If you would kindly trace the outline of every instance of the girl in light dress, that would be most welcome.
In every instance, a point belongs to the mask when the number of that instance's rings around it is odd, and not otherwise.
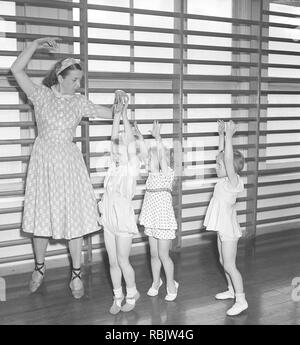
[[[248,308],[248,304],[245,298],[242,276],[236,266],[236,258],[238,241],[242,234],[237,218],[236,207],[235,209],[237,195],[244,190],[243,182],[239,174],[242,170],[244,166],[244,158],[240,151],[233,150],[232,138],[236,130],[236,125],[231,121],[225,124],[223,121],[219,121],[218,127],[219,135],[219,152],[216,159],[216,169],[217,175],[220,179],[215,186],[213,196],[209,204],[204,221],[204,226],[206,226],[206,230],[218,231],[218,249],[220,262],[224,268],[229,290],[219,293],[215,297],[220,300],[229,299],[235,299],[235,303],[226,313],[230,316],[237,315]]]
[[[135,273],[130,263],[129,259],[132,243],[133,236],[138,233],[132,201],[136,190],[136,181],[140,171],[141,158],[143,142],[137,139],[135,135],[135,129],[130,124],[127,117],[128,96],[119,97],[117,93],[117,103],[123,103],[122,111],[116,112],[113,121],[111,140],[111,150],[110,165],[104,183],[105,191],[98,205],[101,216],[101,220],[104,230],[104,240],[109,259],[111,280],[113,285],[114,300],[109,312],[114,315],[121,311],[128,312],[134,309],[136,301],[139,299],[140,295],[136,287],[135,278]],[[122,286],[122,276],[124,277],[126,285],[126,303],[122,305],[124,298]],[[120,125],[121,117],[123,120],[124,130],[120,130]]]

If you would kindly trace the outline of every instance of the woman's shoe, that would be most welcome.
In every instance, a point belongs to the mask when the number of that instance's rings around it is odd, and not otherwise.
[[[36,291],[39,288],[43,281],[44,277],[45,269],[45,265],[44,263],[40,264],[41,263],[36,263],[34,271],[32,274],[31,280],[29,284],[29,288],[32,293]],[[39,273],[39,275],[38,275],[34,273]],[[35,277],[37,279],[34,279],[34,275]]]
[[[155,284],[152,284],[152,285],[149,290],[148,289],[147,295],[153,297],[158,295],[159,289],[162,286],[163,282],[160,278],[160,280],[159,285],[157,289],[152,286]]]
[[[114,301],[109,311],[110,313],[114,315],[118,314],[121,310],[121,304],[124,298],[124,294],[123,296],[118,298],[114,297]],[[118,301],[119,303],[117,303]],[[120,304],[120,307],[119,305]]]
[[[72,278],[70,283],[69,286],[72,292],[73,297],[77,299],[80,299],[84,294],[84,289],[81,277],[81,273],[80,268],[78,269],[74,269],[73,267],[72,272]],[[75,278],[79,278],[81,284],[80,288],[75,288],[74,283],[74,279],[77,279]]]
[[[179,285],[179,283],[178,283],[175,281],[174,280],[176,292],[174,293],[170,293],[167,286],[167,294],[165,298],[166,301],[174,301],[176,299]]]
[[[134,297],[130,298],[126,297],[126,303],[121,307],[121,311],[126,312],[128,312],[134,309],[136,304],[136,302],[140,297],[140,293],[137,291]],[[135,303],[128,303],[128,300],[130,300]]]

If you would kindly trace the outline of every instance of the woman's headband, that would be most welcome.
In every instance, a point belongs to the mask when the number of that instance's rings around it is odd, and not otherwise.
[[[61,72],[72,65],[81,63],[77,60],[73,58],[67,58],[61,62],[61,66],[56,72],[57,77]]]

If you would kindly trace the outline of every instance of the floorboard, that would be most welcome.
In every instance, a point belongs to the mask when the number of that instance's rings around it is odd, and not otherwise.
[[[237,317],[226,317],[226,310],[232,305],[232,301],[216,301],[213,296],[226,287],[224,276],[218,262],[215,238],[210,242],[193,247],[183,248],[180,253],[172,253],[176,268],[175,275],[180,285],[177,299],[173,302],[164,302],[165,284],[157,297],[149,297],[145,294],[152,283],[148,255],[138,255],[131,258],[136,274],[137,286],[142,295],[134,311],[113,316],[107,313],[112,301],[112,293],[107,261],[99,262],[85,267],[83,276],[87,294],[80,300],[74,300],[68,286],[70,274],[69,267],[47,270],[44,283],[36,293],[30,294],[28,290],[28,281],[31,275],[27,273],[4,277],[6,281],[6,302],[0,302],[0,325],[38,325],[42,324],[61,325],[243,325],[300,325],[300,302],[292,301],[292,279],[300,276],[300,235],[294,230],[257,237],[253,256],[245,255],[243,243],[238,248],[238,266],[243,274],[249,309]]]

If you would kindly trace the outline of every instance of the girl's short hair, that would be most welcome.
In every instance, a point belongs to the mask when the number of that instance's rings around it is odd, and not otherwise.
[[[172,148],[169,149],[169,148],[164,145],[163,145],[165,153],[167,164],[169,167],[173,169],[174,167],[174,149]],[[158,154],[156,146],[151,146],[148,152],[154,154]]]
[[[238,173],[242,171],[244,167],[245,161],[245,159],[243,155],[240,151],[236,150],[234,150],[233,153],[233,161],[235,172]]]
[[[49,88],[50,88],[54,85],[58,84],[58,75],[60,75],[64,78],[68,75],[69,71],[74,70],[78,70],[82,71],[82,68],[80,64],[79,63],[75,63],[64,69],[57,75],[57,70],[58,72],[61,68],[62,66],[62,62],[66,59],[62,59],[58,61],[57,61],[53,67],[48,73],[45,77],[42,82],[42,84]]]

